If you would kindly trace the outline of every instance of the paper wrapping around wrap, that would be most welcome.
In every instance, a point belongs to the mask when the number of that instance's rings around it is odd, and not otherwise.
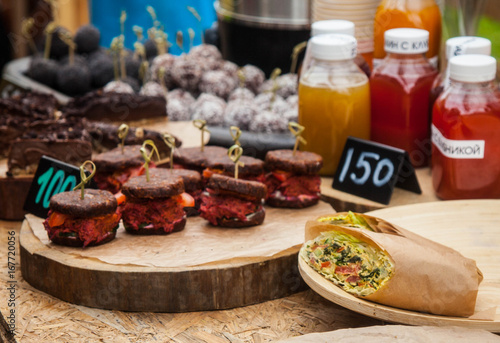
[[[475,261],[465,257],[455,250],[398,227],[378,218],[362,215],[375,232],[364,229],[343,227],[343,226],[312,221],[307,221],[305,238],[306,242],[319,236],[322,232],[335,231],[347,233],[370,245],[375,246],[386,252],[394,263],[394,268],[392,277],[386,284],[372,294],[361,298],[393,307],[442,315],[466,317],[472,315],[474,311],[479,284],[482,279],[482,275],[476,265]],[[337,213],[330,216],[344,215],[347,213]]]

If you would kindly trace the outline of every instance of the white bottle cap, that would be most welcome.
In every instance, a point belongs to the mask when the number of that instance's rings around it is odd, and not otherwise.
[[[421,29],[407,28],[399,28],[395,29],[386,30],[384,34],[385,46],[385,51],[390,53],[411,54],[419,54],[427,52],[429,48],[429,32]]]
[[[464,55],[468,54],[472,54],[491,55],[491,41],[485,38],[480,37],[468,36],[457,37],[451,38],[446,41],[446,58],[448,59],[454,56]]]
[[[348,60],[357,56],[357,48],[356,50],[357,43],[356,39],[352,36],[333,33],[331,34],[314,36],[310,39],[311,45],[311,53],[313,57],[322,60],[333,61]]]
[[[311,28],[311,37],[321,34],[346,34],[351,36],[355,36],[355,26],[353,22],[346,20],[323,20],[312,23]]]
[[[450,79],[462,82],[486,82],[494,80],[496,76],[496,68],[497,66],[495,58],[490,56],[473,54],[474,55],[464,55],[452,57],[449,62],[450,68]]]

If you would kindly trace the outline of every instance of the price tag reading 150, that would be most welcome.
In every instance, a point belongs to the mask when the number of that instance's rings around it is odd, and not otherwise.
[[[395,186],[409,190],[420,194],[421,192],[415,173],[415,171],[410,162],[407,153],[403,150],[361,139],[349,137],[345,145],[334,179],[332,187],[339,190],[365,198],[385,204],[389,203],[393,190]]]
[[[43,155],[40,161],[24,205],[24,210],[40,217],[46,217],[49,209],[50,199],[53,195],[63,192],[72,190],[81,180],[79,168],[55,159]],[[89,188],[95,188],[95,185],[91,184]]]

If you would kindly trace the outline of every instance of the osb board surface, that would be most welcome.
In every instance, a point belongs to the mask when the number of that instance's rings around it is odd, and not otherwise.
[[[270,342],[314,332],[322,332],[345,328],[381,325],[382,321],[366,317],[344,309],[325,300],[310,290],[287,297],[255,305],[228,310],[172,314],[166,313],[132,313],[94,309],[70,304],[59,300],[35,289],[22,279],[18,258],[16,275],[17,285],[16,315],[17,342],[154,342]],[[5,271],[7,267],[6,255],[8,231],[15,229],[18,244],[20,222],[0,222],[0,266]],[[0,277],[0,298],[7,299],[7,272],[1,272]],[[7,311],[7,301],[1,300],[0,308],[3,314]]]

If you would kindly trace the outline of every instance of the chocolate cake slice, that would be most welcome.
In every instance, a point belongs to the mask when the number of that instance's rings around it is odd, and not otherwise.
[[[80,165],[86,160],[91,159],[92,154],[91,137],[85,129],[82,121],[77,119],[63,119],[61,120],[48,120],[35,122],[30,125],[23,134],[12,143],[8,155],[8,173],[11,175],[25,175],[34,174],[38,165],[40,158],[44,155],[55,158],[64,162],[75,165]]]
[[[96,121],[127,122],[150,118],[167,118],[166,105],[166,101],[164,97],[148,96],[137,94],[109,92],[105,93],[101,90],[89,92],[82,96],[73,98],[62,110],[65,116],[85,118],[92,121]]]
[[[99,122],[87,122],[85,126],[92,137],[92,141],[94,152],[102,152],[116,148],[120,142],[117,133],[119,125]],[[160,132],[136,127],[130,127],[129,132],[125,140],[125,145],[141,145],[146,140],[152,140],[158,149],[161,159],[166,158],[170,156],[170,148],[165,143]],[[182,145],[182,141],[176,137],[175,138],[176,147],[180,147]]]
[[[58,112],[58,102],[54,96],[47,94],[32,92],[27,92],[7,98],[0,98],[0,157],[6,157],[10,146],[13,141],[22,135],[28,128],[32,122],[36,121],[54,119]]]

